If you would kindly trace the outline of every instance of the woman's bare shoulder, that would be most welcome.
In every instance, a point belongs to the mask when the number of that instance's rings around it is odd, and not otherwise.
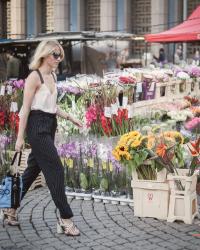
[[[35,86],[35,88],[39,87],[40,85],[40,78],[37,72],[36,71],[32,71],[28,76],[26,80],[26,84],[33,87]]]

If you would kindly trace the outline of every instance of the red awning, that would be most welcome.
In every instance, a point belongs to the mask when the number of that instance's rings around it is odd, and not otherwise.
[[[187,20],[180,24],[166,31],[156,34],[151,34],[145,35],[145,40],[148,42],[161,42],[159,43],[166,42],[180,42],[195,41],[200,40],[200,4],[188,18]]]

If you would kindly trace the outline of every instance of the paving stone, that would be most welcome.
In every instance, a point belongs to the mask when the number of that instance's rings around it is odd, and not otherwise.
[[[68,237],[63,234],[60,235],[56,233],[56,222],[59,215],[52,200],[49,192],[47,188],[39,188],[39,189],[29,192],[23,200],[18,214],[21,227],[13,227],[5,226],[4,228],[0,222],[0,250],[48,250],[71,250],[75,249],[86,250],[106,250],[110,249],[115,250],[126,250],[130,249],[137,250],[199,250],[200,238],[194,237],[194,232],[200,232],[199,226],[200,222],[196,219],[194,225],[186,225],[183,223],[169,223],[151,218],[146,218],[134,217],[134,212],[132,208],[125,206],[97,203],[90,201],[71,200],[71,205],[74,215],[74,221],[81,231],[81,237]]]

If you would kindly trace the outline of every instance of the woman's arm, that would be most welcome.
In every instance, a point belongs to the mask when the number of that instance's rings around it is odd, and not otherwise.
[[[74,118],[73,116],[69,114],[64,111],[57,105],[57,112],[56,112],[59,117],[66,119],[70,121],[76,125],[76,126],[81,127],[83,126],[81,122],[82,121],[78,121],[80,120]]]
[[[16,151],[20,151],[24,143],[24,135],[27,124],[28,117],[31,107],[31,106],[36,89],[39,85],[39,79],[37,74],[35,73],[37,72],[32,72],[28,77],[26,80],[24,91],[23,99],[23,103],[22,112],[20,116],[19,129],[16,143],[15,148]]]

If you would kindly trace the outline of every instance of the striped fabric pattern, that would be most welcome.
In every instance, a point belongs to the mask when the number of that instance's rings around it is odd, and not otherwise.
[[[54,144],[54,140],[57,124],[56,115],[54,114],[47,113],[37,110],[39,111],[31,111],[28,119],[27,128],[27,137],[32,149],[28,159],[28,166],[25,171],[22,177],[23,183],[23,197],[28,190],[31,185],[41,171],[43,172],[46,182],[52,196],[54,202],[56,206],[60,212],[60,216],[64,219],[71,218],[73,215],[72,211],[69,205],[65,194],[64,179],[64,169],[62,165],[61,161],[58,155],[57,150]]]

